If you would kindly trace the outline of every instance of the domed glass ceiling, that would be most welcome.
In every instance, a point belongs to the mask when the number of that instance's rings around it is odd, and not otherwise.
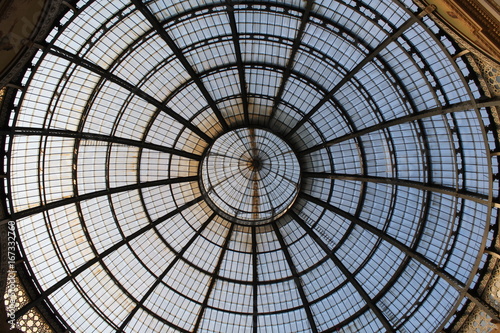
[[[68,12],[42,45],[25,77],[9,122],[7,188],[11,217],[17,221],[21,257],[38,295],[16,313],[20,316],[34,306],[47,306],[65,329],[80,332],[431,332],[447,327],[467,299],[475,301],[472,289],[486,242],[491,241],[490,224],[497,215],[498,186],[492,180],[499,167],[489,152],[496,148],[487,108],[492,102],[482,96],[467,67],[448,38],[410,1],[230,1],[135,1],[79,1],[77,12]]]

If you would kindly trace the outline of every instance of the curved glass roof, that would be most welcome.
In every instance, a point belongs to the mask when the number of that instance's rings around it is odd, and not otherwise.
[[[67,330],[79,332],[431,332],[447,327],[459,307],[470,298],[486,242],[493,238],[488,226],[497,216],[498,187],[492,182],[499,166],[490,153],[496,146],[487,111],[491,102],[482,95],[465,61],[455,55],[454,44],[410,0],[210,1],[80,1],[76,12],[68,12],[46,40],[23,79],[26,88],[18,93],[7,139],[9,211],[17,223],[21,254],[38,295],[18,311],[19,316],[34,306],[47,306]]]

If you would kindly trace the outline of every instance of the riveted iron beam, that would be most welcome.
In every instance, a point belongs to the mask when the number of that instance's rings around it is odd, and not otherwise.
[[[136,95],[161,110],[174,119],[192,131],[205,141],[209,143],[213,143],[213,139],[197,127],[187,120],[154,97],[137,87],[110,72],[102,67],[67,51],[53,45],[47,48],[47,52],[54,55],[67,60],[77,65],[85,68],[99,75],[109,81],[114,83]]]
[[[288,246],[285,242],[277,224],[274,221],[272,224],[273,229],[280,244],[281,248],[286,260],[289,267],[292,273],[295,284],[298,292],[302,301],[304,310],[307,316],[308,321],[310,325],[311,331],[317,333],[318,331],[311,308],[303,287],[298,272],[290,254],[288,248]]]
[[[294,211],[290,211],[289,214],[302,228],[321,248],[325,253],[341,271],[347,279],[353,286],[374,313],[385,328],[387,332],[395,332],[395,330],[384,315],[361,285],[342,262],[329,247],[321,238],[321,237],[306,224],[304,220],[299,217]]]
[[[287,82],[290,77],[295,60],[297,54],[301,44],[303,34],[304,34],[306,26],[309,21],[310,15],[314,4],[314,0],[305,0],[307,1],[296,36],[293,43],[289,58],[285,67],[286,68],[284,73],[274,101],[270,116],[269,117],[269,121],[271,121],[275,114],[284,92]]]
[[[220,254],[209,284],[207,290],[206,294],[199,313],[194,326],[193,333],[198,332],[202,320],[210,299],[210,296],[215,286],[220,269],[224,260],[225,254],[229,246],[233,232],[235,227],[235,223],[231,223],[223,244]]]
[[[374,49],[350,71],[310,110],[287,134],[285,138],[289,138],[305,123],[329,100],[350,80],[366,65],[371,61],[384,49],[398,38],[417,21],[419,20],[421,15],[417,16],[413,16],[405,22],[395,31],[391,34]],[[422,13],[426,13],[425,9]]]
[[[94,133],[78,132],[66,130],[54,129],[20,127],[17,127],[5,130],[0,130],[0,135],[29,136],[41,136],[64,137],[86,140],[100,141],[104,142],[124,145],[147,149],[168,153],[174,155],[180,156],[199,161],[202,159],[202,156],[191,153],[181,150],[136,140],[101,134]]]
[[[220,110],[203,83],[199,75],[190,64],[186,56],[176,44],[156,17],[144,3],[140,0],[130,0],[134,5],[145,17],[147,21],[151,24],[158,34],[166,43],[191,77],[215,114],[223,129],[227,130],[229,127]]]
[[[151,187],[197,181],[199,176],[190,176],[188,177],[182,177],[138,183],[111,188],[108,190],[100,190],[66,198],[24,210],[11,214],[11,218],[15,220],[35,214],[44,212],[70,204],[103,196],[115,194],[123,192],[141,189]]]
[[[425,267],[445,281],[459,292],[464,294],[492,318],[500,322],[500,313],[476,296],[474,291],[466,289],[465,285],[453,276],[445,271],[443,268],[438,266],[424,256],[388,234],[363,220],[341,209],[303,192],[300,192],[299,196],[347,219],[378,237],[390,244]]]
[[[253,295],[252,293],[253,304],[252,325],[253,329],[253,333],[258,333],[258,318],[257,320],[258,312],[258,266],[257,243],[257,231],[255,226],[251,226],[252,236],[252,287]]]
[[[350,174],[333,173],[311,172],[304,172],[302,177],[319,178],[334,179],[356,181],[374,183],[378,183],[413,188],[425,191],[444,194],[450,196],[472,201],[481,204],[494,207],[500,207],[500,203],[492,202],[488,200],[488,196],[486,195],[463,190],[456,189],[438,184],[433,184],[395,178]]]
[[[500,106],[500,96],[486,100],[468,101],[430,109],[413,114],[390,120],[359,130],[353,132],[328,141],[324,143],[314,146],[300,152],[302,154],[306,154],[338,144],[345,141],[363,136],[367,134],[389,128],[390,127],[406,123],[417,121],[422,119],[450,113],[472,109],[476,107],[480,108],[485,107]]]
[[[68,275],[55,283],[40,294],[37,298],[33,299],[16,312],[15,317],[20,318],[32,308],[48,298],[48,297],[67,283],[73,280],[82,273],[98,262],[112,253],[122,246],[128,243],[142,235],[146,232],[152,229],[161,223],[169,219],[188,208],[201,201],[202,197],[200,196],[190,201],[156,220],[152,223],[136,231],[107,249],[100,253],[98,257],[95,257],[68,274]]]
[[[121,325],[117,332],[123,332],[125,328],[139,309],[139,308],[143,307],[145,302],[151,295],[156,288],[182,257],[189,248],[201,234],[206,227],[211,223],[215,216],[214,212],[201,226],[182,248],[174,257],[167,266],[162,273],[157,277],[155,281],[148,290],[143,296],[140,301],[128,315]]]
[[[240,39],[238,31],[237,26],[236,20],[234,12],[234,5],[232,0],[226,0],[227,10],[230,25],[231,29],[232,38],[235,52],[238,71],[239,80],[240,84],[241,97],[243,105],[244,119],[246,127],[250,124],[249,109],[249,105],[247,89],[247,85],[240,44]]]

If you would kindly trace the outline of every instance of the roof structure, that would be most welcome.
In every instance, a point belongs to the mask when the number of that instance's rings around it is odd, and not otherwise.
[[[37,307],[55,332],[439,332],[449,330],[469,303],[498,321],[498,310],[477,293],[477,284],[490,257],[484,253],[495,242],[498,213],[498,139],[490,109],[500,102],[482,91],[474,72],[453,40],[427,16],[434,8],[420,8],[410,0],[316,0],[224,1],[196,0],[178,1],[102,0],[77,3],[79,7],[60,18],[38,50],[21,79],[23,87],[11,97],[11,108],[4,127],[5,205],[11,220],[15,221],[21,277],[29,297],[15,312],[18,318]]]

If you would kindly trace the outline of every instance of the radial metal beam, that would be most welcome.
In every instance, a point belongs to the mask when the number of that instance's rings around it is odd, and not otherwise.
[[[376,57],[378,56],[380,52],[397,39],[408,29],[422,17],[429,13],[431,9],[424,9],[419,16],[412,16],[368,54],[368,55],[351,70],[314,106],[284,137],[288,139],[306,122],[328,101],[350,80],[366,65]]]
[[[295,265],[289,252],[287,246],[288,246],[285,242],[277,224],[273,221],[272,226],[279,242],[283,253],[290,269],[297,289],[303,304],[303,307],[306,313],[308,321],[310,325],[312,332],[317,333],[318,331],[311,308],[303,287],[302,282],[299,275]]]
[[[422,119],[455,112],[463,111],[476,108],[496,106],[500,106],[500,97],[494,97],[486,100],[470,101],[462,102],[442,107],[438,107],[419,112],[414,114],[408,115],[382,122],[377,124],[336,138],[315,146],[308,148],[298,153],[301,154],[308,154],[312,152],[326,148],[345,141],[360,137],[367,134],[389,128],[390,127],[406,123],[417,121]]]
[[[500,315],[499,311],[491,307],[474,294],[475,292],[466,288],[464,283],[461,282],[442,268],[438,266],[424,256],[388,234],[382,230],[379,229],[357,217],[341,209],[303,192],[299,192],[299,196],[304,199],[316,204],[334,213],[347,219],[385,241],[416,261],[444,280],[451,286],[459,292],[464,294],[492,318],[500,322]]]
[[[220,110],[203,83],[199,75],[191,65],[186,57],[179,48],[156,17],[144,3],[140,0],[131,0],[135,7],[142,13],[158,34],[166,43],[191,77],[206,100],[208,104],[213,111],[224,130],[228,130],[229,127]]]
[[[48,53],[69,61],[77,65],[87,69],[92,72],[99,75],[107,80],[116,84],[143,99],[168,115],[196,134],[205,141],[212,144],[213,139],[189,121],[184,118],[179,114],[171,109],[163,103],[159,101],[154,97],[137,87],[115,75],[100,66],[80,57],[54,45],[49,46],[51,47],[44,48]]]
[[[258,266],[257,243],[257,234],[256,225],[251,226],[252,238],[252,292],[253,290],[252,296],[253,306],[252,321],[253,333],[258,333],[258,280],[259,282],[258,273]]]
[[[329,247],[321,238],[321,237],[306,224],[304,220],[299,217],[294,211],[289,211],[290,216],[299,224],[302,228],[321,248],[329,258],[341,271],[347,279],[354,287],[377,317],[386,329],[386,332],[395,332],[395,330],[384,315],[361,285],[342,262]]]
[[[101,190],[78,195],[47,203],[46,204],[20,211],[11,214],[10,218],[15,220],[35,214],[47,211],[70,204],[96,198],[103,196],[115,194],[123,192],[157,186],[176,184],[186,182],[198,181],[198,176],[190,176],[188,177],[182,177],[138,183],[111,188],[108,190]]]
[[[255,161],[258,157],[259,153],[257,146],[255,135],[255,129],[253,128],[248,129],[249,133],[250,154],[252,159],[251,174],[251,180],[247,185],[252,187],[251,192],[252,202],[251,202],[253,217],[256,221],[259,217],[259,208],[260,204],[259,185],[260,174],[256,165],[254,165]],[[242,200],[240,204],[244,204]]]
[[[461,190],[437,184],[431,184],[415,181],[392,178],[351,174],[312,172],[304,172],[302,177],[345,180],[365,182],[386,184],[406,187],[443,194],[475,202],[483,205],[500,208],[500,203],[490,201],[487,195],[472,192],[464,190]]]
[[[136,140],[101,134],[84,132],[78,132],[66,130],[41,128],[17,127],[16,127],[5,130],[0,130],[0,135],[23,136],[38,136],[61,137],[65,137],[86,140],[100,141],[103,142],[119,144],[163,152],[199,161],[202,160],[202,156],[191,153],[181,150]]]
[[[290,77],[297,53],[301,44],[303,35],[305,31],[306,26],[309,20],[314,3],[314,0],[304,0],[307,2],[301,20],[298,30],[291,49],[290,56],[287,61],[286,68],[276,95],[269,118],[268,123],[272,120],[277,110],[279,104],[283,95],[286,85]]]
[[[208,305],[209,299],[210,301],[210,296],[215,286],[220,269],[224,260],[225,254],[229,246],[234,229],[236,223],[231,223],[220,253],[220,254],[209,284],[207,290],[206,294],[199,313],[194,326],[193,333],[195,333],[199,330],[204,313]]]
[[[32,300],[16,312],[15,317],[20,318],[32,308],[48,298],[53,293],[58,290],[67,283],[73,280],[83,272],[115,251],[122,246],[137,238],[158,225],[197,203],[203,200],[201,196],[188,202],[138,230],[128,236],[102,252],[98,257],[95,257],[68,274],[68,275],[60,280],[44,291],[36,298]]]
[[[243,106],[244,117],[245,125],[248,126],[250,125],[249,107],[249,102],[248,98],[246,77],[243,62],[239,35],[234,10],[235,12],[233,1],[231,0],[226,0],[227,12],[231,29],[233,43],[237,64],[240,86],[241,95]]]
[[[122,323],[117,331],[117,333],[123,332],[125,328],[140,308],[143,307],[144,303],[151,295],[156,288],[175,265],[194,242],[201,234],[206,227],[211,223],[216,214],[214,212],[201,226],[195,233],[187,242],[183,247],[174,257],[162,273],[156,279],[154,283],[150,286],[148,290],[143,296],[139,302],[134,308],[128,315]]]

